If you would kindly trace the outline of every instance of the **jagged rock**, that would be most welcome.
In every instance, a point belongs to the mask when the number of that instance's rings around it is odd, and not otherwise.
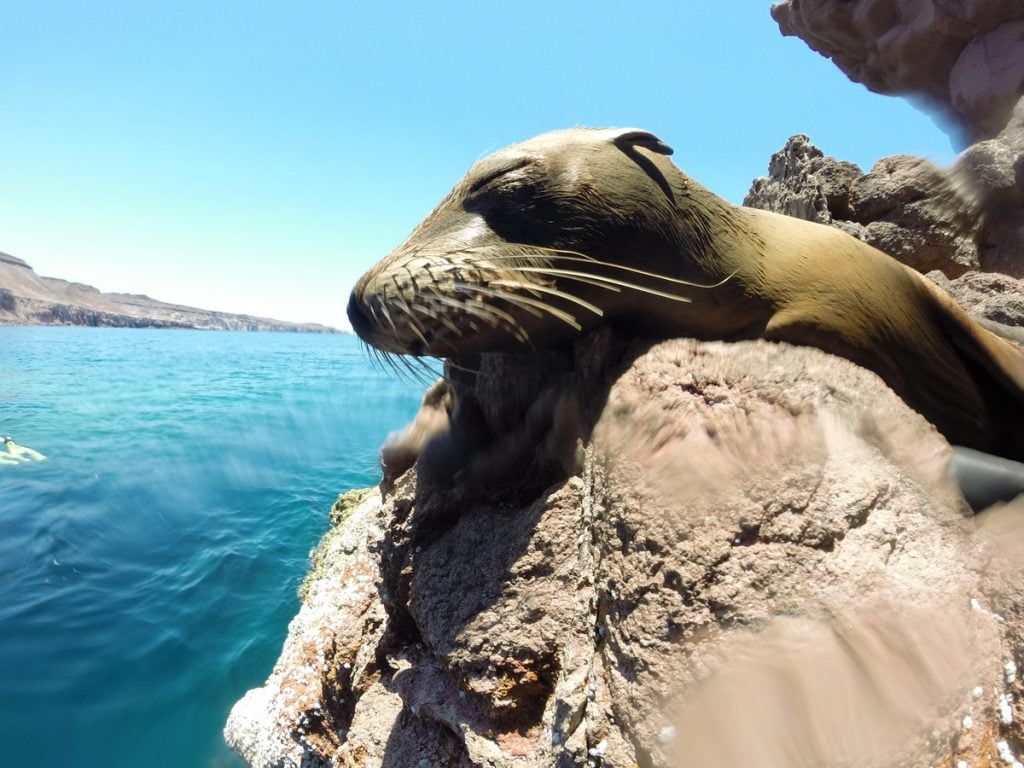
[[[1001,706],[1021,690],[1004,666],[1021,640],[1020,595],[994,585],[1015,582],[1019,552],[1004,553],[999,566],[942,471],[950,449],[932,427],[910,410],[873,374],[815,349],[761,342],[715,343],[675,340],[649,347],[601,332],[583,338],[569,355],[485,356],[449,367],[446,388],[455,402],[449,433],[426,446],[417,464],[382,494],[377,489],[340,500],[280,659],[268,681],[235,705],[226,728],[227,742],[253,766],[538,766],[793,766],[791,747],[818,764],[901,765],[997,764],[997,740],[1022,737],[1019,718],[1001,719]]]
[[[972,0],[954,3],[943,0],[787,0],[772,5],[771,12],[784,35],[800,37],[814,50],[831,59],[851,79],[880,94],[912,94],[927,100],[960,126],[963,133],[973,141],[994,136],[1004,127],[1011,110],[1024,91],[1024,7],[1019,0]]]
[[[744,201],[744,205],[773,211],[819,223],[831,223],[832,217],[849,218],[849,197],[851,184],[862,175],[861,169],[854,164],[826,156],[803,135],[792,136],[783,149],[771,157],[768,178],[756,178]]]

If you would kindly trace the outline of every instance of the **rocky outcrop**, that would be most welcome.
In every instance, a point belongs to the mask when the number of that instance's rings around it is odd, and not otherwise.
[[[113,327],[185,328],[211,330],[276,331],[322,332],[335,333],[335,329],[316,324],[293,323],[248,315],[219,312],[157,301],[147,296],[121,293],[102,293],[93,286],[38,275],[25,261],[0,252],[0,325],[75,325]]]
[[[828,224],[832,224],[922,272],[939,271],[951,279],[979,269],[1024,278],[1024,142],[1017,141],[1024,133],[1024,106],[1005,132],[995,139],[972,146],[947,170],[912,155],[881,158],[866,175],[856,165],[827,156],[803,135],[794,136],[771,158],[768,176],[754,180],[743,204]]]
[[[303,590],[303,603],[270,679],[235,705],[225,730],[226,741],[253,766],[634,766],[951,765],[994,766],[1024,743],[1015,656],[1022,646],[1021,596],[1002,585],[1019,584],[1020,551],[991,543],[1014,541],[1003,517],[979,528],[942,472],[950,449],[932,427],[905,406],[875,375],[817,350],[765,343],[629,342],[603,330],[582,339],[570,355],[483,356],[449,366],[444,386],[454,403],[448,424],[437,423],[438,390],[429,394],[409,445],[422,445],[416,464],[382,488],[342,496]]]
[[[831,59],[849,78],[881,94],[912,95],[925,99],[959,127],[967,143],[993,137],[1004,129],[1011,111],[1024,92],[1024,5],[1018,0],[970,0],[966,2],[931,0],[787,0],[772,5],[771,12],[784,35],[799,36],[814,50]]]

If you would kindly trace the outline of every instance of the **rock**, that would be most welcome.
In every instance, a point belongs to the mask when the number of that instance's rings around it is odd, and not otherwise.
[[[1017,582],[1017,549],[993,555],[942,472],[950,448],[929,424],[906,407],[874,374],[814,349],[762,342],[715,343],[675,340],[648,347],[601,331],[579,340],[573,353],[555,356],[486,356],[449,367],[447,379],[455,400],[442,471],[424,469],[432,443],[390,489],[340,499],[279,661],[264,687],[250,692],[233,708],[224,737],[253,766],[550,766],[791,765],[795,747],[808,762],[869,765],[991,764],[1000,739],[1020,739],[1019,718],[1002,719],[1000,706],[1021,690],[1004,666],[1021,643],[1020,595],[996,587]],[[991,541],[1014,541],[1003,518]]]
[[[992,229],[991,242],[982,245],[980,257],[982,266],[988,272],[1024,277],[1024,210],[1013,212],[1012,216],[1007,216]]]
[[[786,0],[772,5],[771,12],[784,35],[801,37],[812,49],[831,59],[851,79],[881,94],[914,95],[930,103],[959,127],[961,133],[972,141],[993,137],[1003,129],[1012,107],[1024,92],[1024,11],[1019,0],[972,0],[954,3],[937,0]]]
[[[820,223],[829,223],[835,218],[849,218],[849,202],[850,186],[863,174],[855,164],[825,156],[822,151],[810,143],[806,135],[798,135],[790,138],[785,147],[771,157],[768,177],[756,179],[743,202],[747,206],[769,210]]]
[[[879,159],[868,174],[861,176],[852,182],[850,192],[851,219],[865,224],[882,217],[905,205],[945,193],[948,183],[942,170],[929,161],[912,156],[899,155]]]
[[[973,37],[963,49],[952,68],[949,78],[950,99],[955,110],[971,128],[974,136],[995,136],[1005,126],[1015,104],[1021,96],[1024,84],[1024,10],[1017,3],[1017,19],[1008,21],[989,31]]]
[[[1019,149],[1000,139],[993,139],[974,144],[962,153],[951,168],[951,172],[961,184],[960,192],[979,210],[996,206],[1024,206],[1024,187],[1021,183],[1021,155]]]

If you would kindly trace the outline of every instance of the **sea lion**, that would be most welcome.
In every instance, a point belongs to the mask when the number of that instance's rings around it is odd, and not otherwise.
[[[365,342],[389,354],[450,356],[474,353],[527,351],[557,345],[601,323],[614,323],[648,336],[732,340],[759,338],[814,346],[871,369],[952,443],[1022,461],[1024,455],[1024,357],[1010,344],[974,322],[941,288],[887,255],[836,228],[730,204],[688,177],[667,158],[673,151],[654,135],[643,130],[575,128],[541,135],[482,158],[401,245],[357,281],[347,308],[353,328]]]

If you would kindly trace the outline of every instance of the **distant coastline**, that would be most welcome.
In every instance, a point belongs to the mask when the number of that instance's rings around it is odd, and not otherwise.
[[[103,293],[93,286],[39,275],[23,260],[0,251],[0,325],[74,325],[100,327],[169,328],[243,331],[326,333],[345,333],[334,328],[314,323],[296,323],[249,315],[215,311],[162,302],[143,295],[119,293]]]

